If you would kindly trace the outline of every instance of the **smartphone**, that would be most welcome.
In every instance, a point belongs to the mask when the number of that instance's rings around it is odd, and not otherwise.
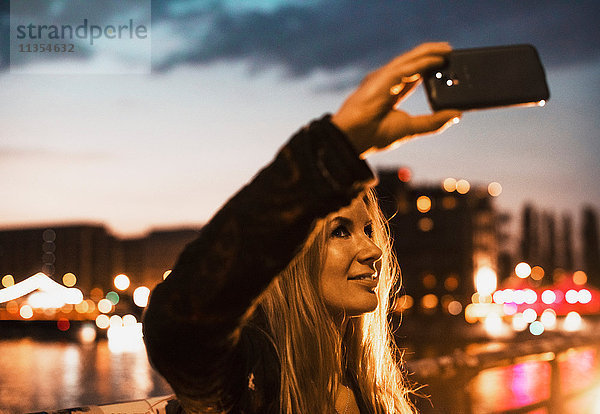
[[[433,110],[450,109],[469,110],[518,105],[544,105],[550,95],[543,66],[534,45],[515,45],[453,50],[446,58],[445,66],[424,75],[424,83],[429,103]]]

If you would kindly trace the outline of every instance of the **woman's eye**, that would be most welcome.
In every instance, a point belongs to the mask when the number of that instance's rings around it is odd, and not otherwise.
[[[373,234],[373,229],[371,224],[369,224],[364,227],[364,231],[365,235],[366,235],[370,238],[372,238]]]
[[[341,225],[337,227],[331,233],[333,237],[347,237],[351,234],[350,233],[346,227],[346,226]]]

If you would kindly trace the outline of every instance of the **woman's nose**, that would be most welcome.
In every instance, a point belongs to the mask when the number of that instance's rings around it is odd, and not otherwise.
[[[380,259],[382,255],[382,250],[374,243],[372,239],[365,237],[359,253],[358,259],[361,263],[370,265]]]

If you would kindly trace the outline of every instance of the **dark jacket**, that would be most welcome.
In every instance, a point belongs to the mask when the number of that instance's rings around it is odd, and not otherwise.
[[[297,253],[307,238],[316,219],[347,205],[368,185],[374,184],[374,178],[366,163],[359,158],[343,133],[325,117],[300,130],[280,151],[274,161],[257,174],[252,181],[229,200],[201,231],[199,237],[185,248],[168,278],[154,289],[144,317],[144,338],[151,363],[167,380],[178,394],[195,399],[218,398],[229,412],[260,413],[279,412],[279,367],[275,351],[260,321],[246,325],[237,340],[232,339],[242,317],[253,301]]]

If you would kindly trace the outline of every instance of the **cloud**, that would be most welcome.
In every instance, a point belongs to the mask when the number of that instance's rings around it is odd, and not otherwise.
[[[162,60],[155,62],[158,68],[167,68],[181,64],[202,63],[225,59],[247,59],[258,68],[269,65],[281,65],[292,75],[304,75],[318,69],[335,70],[351,66],[369,68],[379,65],[401,51],[427,40],[449,40],[457,47],[470,47],[514,43],[532,43],[537,46],[546,65],[557,66],[584,62],[598,58],[600,54],[600,28],[597,24],[600,8],[596,1],[583,1],[575,3],[561,1],[493,2],[460,1],[442,2],[432,0],[415,2],[338,0],[305,7],[299,5],[283,6],[268,12],[257,10],[238,13],[214,3],[212,7],[188,13],[162,13],[167,10],[159,7],[155,22],[169,21],[180,38],[186,38],[186,33],[190,33],[186,49],[164,55]]]
[[[63,160],[71,162],[85,162],[106,160],[110,157],[108,153],[99,152],[71,151],[56,150],[47,148],[31,148],[7,146],[0,146],[0,161],[17,160],[23,161],[23,162],[35,160]]]
[[[282,66],[290,76],[304,76],[317,70],[334,71],[351,67],[369,69],[378,66],[396,54],[423,41],[434,40],[449,40],[456,48],[515,43],[531,43],[537,46],[546,66],[565,66],[593,61],[600,57],[600,4],[593,0],[570,2],[560,0],[513,2],[497,1],[463,1],[441,2],[434,0],[403,2],[395,0],[365,1],[342,0],[280,3],[277,7],[250,7],[246,1],[243,10],[236,9],[234,2],[179,0],[157,0],[152,3],[153,45],[154,70],[166,70],[180,65],[207,64],[216,61],[245,59],[257,70],[273,65]],[[0,56],[7,57],[3,49]]]

